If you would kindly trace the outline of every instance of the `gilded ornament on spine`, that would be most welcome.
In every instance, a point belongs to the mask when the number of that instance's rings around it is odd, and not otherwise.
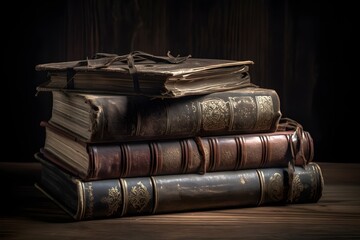
[[[241,131],[251,129],[253,129],[255,125],[256,121],[256,104],[254,98],[251,96],[242,96],[240,97],[229,97],[230,105],[232,105],[233,109],[234,109],[233,114],[233,126],[231,126],[230,130],[234,130]]]
[[[117,187],[113,187],[109,189],[108,190],[108,194],[107,196],[102,198],[101,201],[102,203],[106,204],[108,209],[107,214],[107,216],[110,216],[115,215],[118,210],[121,206],[122,202],[121,195],[121,193]]]
[[[141,213],[144,208],[146,207],[150,200],[150,194],[147,188],[141,181],[137,183],[137,185],[131,187],[131,190],[129,194],[129,202],[132,206],[138,213]]]
[[[255,96],[257,107],[258,108],[257,113],[257,120],[255,128],[258,130],[268,130],[270,125],[271,127],[272,125],[273,117],[274,113],[273,102],[271,96]]]
[[[304,189],[304,186],[298,174],[297,173],[294,177],[292,184],[292,188],[293,194],[292,192],[293,199],[291,200],[295,202],[299,201],[300,196]]]
[[[229,113],[228,104],[222,99],[217,99],[213,98],[215,99],[209,99],[205,100],[201,103],[203,115],[203,128],[206,132],[207,131],[226,129],[229,125]]]
[[[268,195],[271,200],[275,202],[281,201],[284,197],[283,188],[283,177],[280,173],[276,172],[270,177],[269,182],[267,187]]]

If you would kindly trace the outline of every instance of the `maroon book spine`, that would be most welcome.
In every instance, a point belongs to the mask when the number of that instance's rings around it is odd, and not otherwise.
[[[191,138],[167,141],[146,141],[111,144],[84,144],[84,148],[87,148],[89,170],[84,174],[80,174],[78,170],[71,166],[62,159],[55,157],[51,150],[45,146],[43,153],[47,158],[83,179],[102,179],[107,178],[132,177],[192,173],[199,173],[257,168],[280,167],[286,167],[291,160],[294,165],[302,166],[312,161],[314,148],[312,138],[308,132],[304,131],[300,143],[299,136],[294,135],[294,131],[279,131],[274,133],[251,134]],[[298,147],[293,148],[295,141]],[[302,154],[297,154],[300,150]]]

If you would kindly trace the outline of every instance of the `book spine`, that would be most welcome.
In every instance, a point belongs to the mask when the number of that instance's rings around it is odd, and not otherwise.
[[[237,207],[258,206],[279,203],[302,203],[316,202],[321,198],[323,187],[323,180],[320,167],[315,163],[311,163],[304,168],[296,167],[292,188],[288,184],[288,177],[287,168],[256,169],[211,173],[203,175],[191,174],[159,176],[92,181],[88,182],[78,182],[79,207],[75,219],[111,218],[132,215],[141,215],[223,208],[228,207]],[[294,199],[289,202],[288,197],[289,188],[293,193]]]
[[[198,138],[198,142],[194,139],[187,139],[168,141],[134,142],[124,143],[117,145],[91,145],[88,147],[90,166],[92,166],[89,171],[87,176],[82,176],[83,179],[95,179],[125,177],[134,177],[154,175],[162,175],[188,173],[198,173],[256,168],[279,167],[285,167],[296,156],[295,161],[295,165],[304,165],[308,162],[312,162],[313,152],[313,142],[309,133],[305,132],[301,148],[296,150],[303,152],[304,158],[299,157],[296,153],[292,156],[295,150],[291,148],[291,141],[297,141],[296,137],[294,138],[292,131],[265,134],[252,134]],[[73,174],[77,173],[73,170]]]
[[[94,124],[92,130],[92,135],[90,141],[95,142],[109,140],[144,140],[157,139],[184,138],[188,137],[263,132],[271,132],[275,131],[281,116],[279,98],[276,92],[270,89],[246,88],[238,90],[219,92],[196,97],[187,97],[176,99],[153,99],[127,96],[127,101],[120,97],[117,104],[116,99],[96,98],[89,100],[94,112],[90,115],[97,118],[92,120]]]

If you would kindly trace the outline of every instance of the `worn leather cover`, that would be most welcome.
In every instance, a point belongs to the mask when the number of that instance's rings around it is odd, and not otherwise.
[[[275,90],[262,88],[250,88],[219,92],[200,96],[194,96],[175,99],[150,99],[146,97],[116,96],[69,94],[57,92],[55,100],[64,102],[70,105],[75,105],[74,100],[76,96],[84,99],[80,102],[89,105],[90,110],[87,122],[91,123],[87,131],[90,131],[90,137],[82,140],[90,142],[143,140],[184,138],[188,137],[263,132],[272,132],[276,130],[281,116],[279,96]],[[79,120],[68,114],[53,110],[53,115],[57,113],[59,121],[55,122],[53,118],[49,121],[64,128],[78,124]],[[72,121],[65,126],[63,121]],[[80,132],[76,134],[81,136]]]
[[[83,181],[73,177],[50,163],[42,157],[37,155],[38,160],[43,164],[43,176],[38,186],[44,193],[62,207],[77,220],[101,218],[112,218],[124,216],[153,214],[212,209],[263,206],[269,204],[302,203],[317,202],[321,197],[324,183],[320,167],[315,163],[310,163],[304,167],[295,167],[294,178],[291,188],[289,185],[287,168],[267,168],[208,173],[204,175],[192,174],[171,175],[113,179],[93,181]],[[288,199],[290,189],[292,193],[292,200]]]
[[[185,74],[190,73],[199,72],[212,69],[218,69],[221,73],[222,68],[249,65],[253,64],[253,62],[248,60],[244,61],[238,61],[219,59],[210,59],[194,58],[190,58],[185,61],[181,63],[177,64],[155,63],[157,64],[152,63],[149,61],[144,61],[136,64],[137,71],[142,74],[163,75],[169,75],[173,76]],[[36,65],[35,69],[38,71],[65,71],[71,69],[78,71],[109,72],[116,72],[128,74],[128,64],[120,62],[109,66],[105,68],[95,68],[83,63],[86,61],[84,59],[79,61],[58,62],[41,64]],[[93,62],[97,62],[101,63],[103,61],[100,59],[98,60],[93,60]]]
[[[313,140],[310,134],[306,131],[300,136],[293,130],[269,133],[249,134],[190,138],[162,141],[143,141],[101,144],[88,144],[80,142],[87,149],[88,155],[87,159],[89,167],[88,172],[81,172],[63,159],[56,156],[56,152],[46,147],[42,150],[45,156],[58,165],[63,167],[83,180],[108,178],[145,176],[190,173],[199,173],[257,168],[280,167],[286,167],[290,163],[299,166],[304,166],[313,160]],[[63,136],[70,141],[68,148],[72,146],[71,142],[79,141],[61,130],[47,123],[43,123],[47,130]]]
[[[151,56],[141,57],[139,62],[131,56],[108,56],[102,58],[74,61],[39,64],[34,68],[38,71],[43,71],[48,72],[50,80],[42,83],[37,88],[38,91],[51,91],[60,89],[64,91],[73,91],[105,93],[138,94],[164,98],[165,97],[178,97],[192,95],[197,95],[251,86],[249,71],[249,65],[254,63],[251,61],[239,61],[219,59],[182,58]]]

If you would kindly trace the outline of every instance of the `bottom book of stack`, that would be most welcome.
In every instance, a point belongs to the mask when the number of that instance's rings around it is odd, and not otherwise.
[[[264,168],[233,171],[211,172],[204,174],[185,174],[107,179],[84,181],[72,175],[50,162],[40,152],[34,155],[42,165],[41,179],[36,185],[43,193],[62,208],[76,220],[86,220],[104,218],[112,218],[125,216],[168,213],[228,208],[252,207],[272,204],[315,203],[321,198],[324,183],[321,170],[318,164],[312,162],[303,167],[297,166],[289,182],[290,174],[288,168]]]

